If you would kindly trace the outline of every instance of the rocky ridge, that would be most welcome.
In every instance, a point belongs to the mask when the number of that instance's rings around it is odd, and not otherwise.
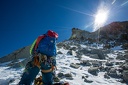
[[[110,48],[116,46],[123,45],[121,46],[125,49],[128,49],[128,21],[123,21],[125,22],[113,22],[103,27],[102,27],[96,31],[94,32],[88,32],[84,30],[81,30],[77,28],[73,28],[72,30],[72,34],[70,38],[70,40],[83,41],[88,41],[89,44],[96,43],[104,44],[105,49],[106,48]]]

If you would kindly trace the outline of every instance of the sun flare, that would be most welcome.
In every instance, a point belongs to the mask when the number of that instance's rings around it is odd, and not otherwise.
[[[101,25],[106,21],[107,17],[107,13],[105,11],[101,10],[96,14],[95,18],[95,22],[97,25]]]
[[[95,18],[94,22],[94,26],[95,30],[99,29],[102,25],[103,26],[106,21],[108,17],[108,12],[109,14],[108,10],[99,9],[97,13],[95,14],[94,18]]]

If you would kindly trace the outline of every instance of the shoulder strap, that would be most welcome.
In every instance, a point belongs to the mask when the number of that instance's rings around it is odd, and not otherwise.
[[[30,55],[32,55],[33,49],[35,45],[37,39],[35,39],[30,48]]]
[[[44,35],[42,35],[38,37],[35,44],[34,50],[36,50],[40,41],[46,36]]]
[[[32,56],[33,49],[35,51],[36,50],[41,39],[43,39],[45,36],[46,35],[42,35],[40,36],[35,40],[34,41],[31,46],[30,49],[30,53]]]

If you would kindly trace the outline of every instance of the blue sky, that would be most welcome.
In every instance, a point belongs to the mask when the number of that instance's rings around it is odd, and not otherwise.
[[[74,27],[84,30],[91,31],[93,30],[94,16],[98,9],[99,9],[100,5],[102,5],[109,9],[110,13],[109,12],[108,18],[105,24],[112,23],[110,22],[117,21],[127,21],[128,19],[128,0],[79,0],[0,0],[0,57],[1,57],[10,53],[18,49],[31,44],[35,39],[39,35],[43,34],[48,30],[50,29],[58,33],[59,37],[58,42],[60,42],[64,40],[69,38],[71,34],[71,29]]]

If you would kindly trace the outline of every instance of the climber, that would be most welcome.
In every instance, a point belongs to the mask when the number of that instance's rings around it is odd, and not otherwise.
[[[35,40],[30,49],[30,54],[32,55],[32,59],[26,64],[25,69],[19,82],[19,85],[32,85],[33,82],[40,70],[42,74],[42,77],[43,85],[53,85],[53,71],[55,70],[56,66],[56,41],[58,37],[58,34],[55,32],[50,30],[49,29],[46,33],[40,36]]]

